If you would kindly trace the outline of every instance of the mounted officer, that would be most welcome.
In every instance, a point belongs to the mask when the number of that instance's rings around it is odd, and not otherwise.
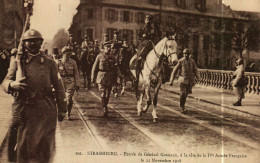
[[[63,57],[62,58],[58,63],[58,68],[64,84],[67,100],[67,116],[68,120],[71,120],[70,116],[73,103],[72,97],[73,97],[75,90],[78,91],[79,89],[79,75],[77,65],[75,61],[70,58],[72,51],[70,48],[65,46],[62,50]]]
[[[144,61],[148,53],[153,49],[153,45],[155,34],[155,30],[156,29],[152,28],[153,19],[151,15],[146,15],[145,19],[145,23],[144,27],[140,30],[139,35],[140,40],[141,42],[138,47],[137,59],[136,74],[136,81],[137,85],[139,81],[139,77],[142,67],[143,67],[142,64]]]
[[[88,36],[86,34],[84,37],[84,40],[81,45],[81,49],[82,51],[86,51],[88,48],[89,44],[88,40]]]
[[[118,68],[114,65],[116,64],[115,58],[112,54],[111,56],[111,43],[108,41],[103,44],[104,46],[104,51],[99,54],[96,59],[92,69],[91,81],[95,84],[95,80],[98,85],[99,90],[101,95],[101,101],[102,107],[104,111],[103,116],[106,117],[108,116],[108,110],[107,106],[109,102],[110,94],[112,89],[112,85],[115,83],[115,79],[114,76],[116,76],[116,68]]]
[[[67,42],[67,46],[71,48],[73,51],[74,52],[76,53],[77,49],[76,50],[77,46],[76,48],[77,44],[74,40],[74,35],[72,34],[69,35],[69,40]]]
[[[34,162],[51,162],[55,152],[55,134],[57,115],[59,121],[62,121],[66,111],[66,107],[64,87],[60,78],[58,75],[58,69],[55,62],[44,54],[40,49],[43,39],[40,33],[36,30],[30,29],[24,33],[22,40],[22,49],[20,49],[17,55],[21,55],[21,62],[14,57],[11,58],[9,70],[3,83],[3,86],[6,92],[14,96],[14,102],[12,106],[13,112],[13,118],[9,138],[9,147],[13,146],[13,148],[8,150],[12,151],[16,145],[17,148],[17,160],[15,160],[15,153],[12,161],[21,163]],[[16,80],[19,68],[18,64],[21,64],[24,77]],[[55,93],[51,92],[54,88]],[[59,109],[57,114],[57,110],[56,105]],[[18,129],[18,136],[16,132]]]

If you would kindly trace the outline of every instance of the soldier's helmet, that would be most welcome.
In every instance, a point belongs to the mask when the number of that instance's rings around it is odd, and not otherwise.
[[[43,38],[39,31],[32,29],[28,30],[24,33],[22,40],[23,41],[25,41],[31,39],[38,39],[43,40]]]
[[[72,49],[70,47],[66,46],[62,48],[62,53],[64,54],[66,52],[72,52]]]
[[[190,54],[190,50],[187,48],[186,47],[183,51],[183,54]]]
[[[86,35],[84,35],[84,38],[87,39],[89,37]]]

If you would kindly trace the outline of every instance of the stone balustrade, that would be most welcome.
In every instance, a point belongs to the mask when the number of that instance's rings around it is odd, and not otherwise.
[[[215,70],[205,69],[199,69],[199,72],[201,79],[200,81],[196,81],[198,82],[196,83],[202,86],[211,87],[220,89],[229,90],[229,91],[233,89],[231,83],[233,76],[234,71]],[[259,87],[260,79],[260,73],[258,73],[246,72],[245,74],[248,79],[248,84],[246,88],[246,93],[255,94],[255,95],[259,95],[260,91],[260,85]]]

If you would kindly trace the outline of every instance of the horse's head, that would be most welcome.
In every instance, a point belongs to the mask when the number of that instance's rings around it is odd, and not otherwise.
[[[175,65],[177,62],[178,61],[177,52],[178,47],[177,42],[176,42],[174,37],[168,37],[165,43],[165,45],[163,53],[168,59],[168,61],[171,65]]]

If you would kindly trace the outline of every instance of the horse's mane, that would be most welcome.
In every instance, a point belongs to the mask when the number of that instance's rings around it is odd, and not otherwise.
[[[167,37],[165,37],[157,43],[154,47],[153,53],[154,51],[154,49],[156,53],[162,52],[165,45],[165,42],[168,40]]]

